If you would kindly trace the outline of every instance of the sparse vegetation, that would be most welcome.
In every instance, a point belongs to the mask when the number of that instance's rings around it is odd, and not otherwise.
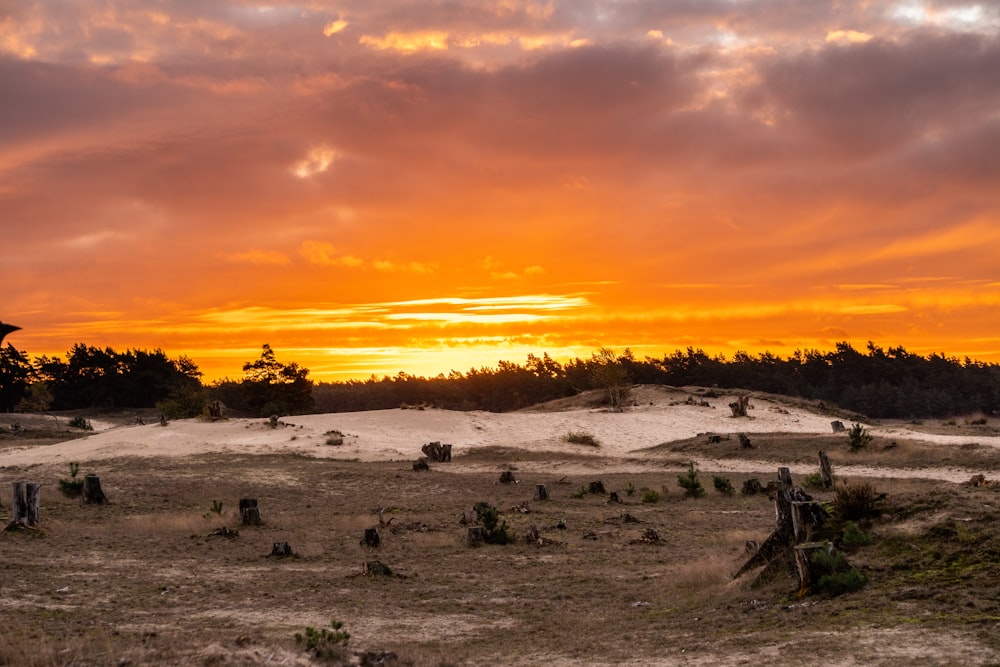
[[[584,432],[569,432],[563,437],[564,441],[573,444],[579,444],[593,447],[597,447],[601,444],[592,434]]]
[[[633,497],[636,491],[636,488],[631,480],[624,489],[628,497]]]
[[[862,424],[855,422],[852,426],[848,433],[848,444],[849,448],[852,453],[857,452],[866,447],[873,440],[873,436],[871,436]]]
[[[820,549],[812,554],[810,562],[815,569],[815,573],[819,575],[815,585],[816,591],[826,593],[832,596],[836,596],[859,590],[867,583],[867,578],[858,570],[850,565],[843,553],[835,549],[828,551]]]
[[[693,462],[689,464],[688,472],[678,477],[678,483],[685,491],[686,496],[692,498],[698,498],[705,495],[705,490],[698,478],[698,474]]]
[[[331,629],[323,628],[318,629],[307,626],[303,633],[295,633],[295,642],[301,645],[317,659],[324,661],[346,661],[347,655],[346,649],[351,635],[343,628],[343,624],[334,619],[331,623]]]
[[[837,515],[843,522],[852,521],[859,522],[877,516],[879,511],[876,505],[881,498],[876,492],[872,484],[868,482],[863,482],[854,484],[842,483],[835,488],[834,508]]]
[[[735,491],[731,482],[730,479],[719,476],[713,476],[713,486],[718,492],[726,496],[730,496],[734,495]]]
[[[661,498],[660,493],[652,489],[644,489],[642,497],[642,503],[654,504],[659,502]]]
[[[69,462],[70,475],[70,479],[61,478],[58,483],[60,492],[66,496],[72,498],[76,498],[81,496],[83,491],[84,481],[78,477],[80,467],[78,462]]]
[[[93,427],[90,421],[79,415],[72,418],[67,422],[69,427],[87,431],[93,431]]]
[[[803,477],[802,482],[803,487],[813,489],[820,489],[824,488],[823,480],[821,473],[817,471],[809,474]]]

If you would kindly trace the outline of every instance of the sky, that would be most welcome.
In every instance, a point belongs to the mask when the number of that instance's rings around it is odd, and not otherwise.
[[[298,362],[317,380],[460,372],[548,352],[554,359],[585,358],[602,346],[655,358],[690,346],[718,354],[830,350],[838,341],[1000,361],[1000,3],[957,0],[837,0],[369,0],[319,1],[191,0],[0,1],[0,320],[23,327],[5,341],[32,355],[64,355],[73,344],[159,350],[192,358],[208,379],[233,378],[270,343],[280,362]]]

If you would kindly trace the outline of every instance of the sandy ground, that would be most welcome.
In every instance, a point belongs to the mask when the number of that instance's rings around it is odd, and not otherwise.
[[[13,447],[0,452],[0,467],[76,461],[94,461],[120,457],[181,457],[207,453],[248,454],[297,453],[314,457],[366,461],[413,460],[420,456],[420,447],[429,441],[452,443],[458,464],[462,454],[483,447],[499,447],[535,452],[565,453],[571,458],[559,469],[569,474],[588,469],[588,457],[604,471],[625,472],[663,465],[664,457],[644,451],[650,447],[707,433],[726,435],[762,433],[830,434],[832,417],[795,405],[757,398],[752,400],[750,418],[732,418],[728,405],[735,397],[729,394],[706,400],[711,407],[683,403],[690,397],[702,398],[682,390],[659,387],[637,387],[633,393],[635,404],[622,414],[591,408],[506,413],[462,412],[432,409],[388,410],[284,417],[279,428],[271,429],[263,419],[228,419],[212,423],[196,419],[172,421],[165,427],[158,424],[119,426],[91,419],[97,434],[53,445]],[[874,435],[957,446],[971,442],[969,436],[924,434],[899,426],[869,428]],[[738,473],[773,469],[773,462],[698,459],[699,468]],[[911,475],[956,482],[967,480],[975,471],[957,468],[919,469]],[[569,432],[583,432],[593,435],[601,445],[592,447],[565,442]],[[981,436],[974,439],[979,445],[1000,448],[1000,436]],[[868,475],[878,472],[860,466],[841,470],[843,474]],[[327,444],[332,432],[343,434],[343,445],[333,446]],[[476,464],[469,463],[457,469],[468,470]],[[897,476],[908,476],[906,470],[893,473]],[[538,465],[552,466],[551,460]]]

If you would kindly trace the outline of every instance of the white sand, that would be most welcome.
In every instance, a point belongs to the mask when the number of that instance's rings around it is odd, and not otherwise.
[[[728,407],[733,395],[708,400],[712,407],[672,405],[690,396],[685,392],[658,387],[637,387],[634,393],[637,404],[624,413],[582,408],[556,412],[497,413],[402,409],[286,417],[278,429],[270,429],[265,419],[228,419],[212,423],[199,420],[176,420],[165,426],[155,425],[109,427],[94,421],[95,428],[107,429],[88,437],[47,446],[12,448],[0,452],[0,467],[91,461],[120,457],[183,456],[217,453],[250,454],[298,453],[316,457],[367,461],[416,459],[424,442],[439,441],[453,444],[458,464],[462,453],[476,447],[490,446],[573,455],[562,469],[565,474],[590,467],[578,457],[590,457],[601,470],[625,470],[664,466],[670,456],[641,451],[649,447],[710,432],[724,434],[772,432],[829,434],[831,418],[801,408],[753,398],[750,418],[734,419]],[[773,462],[718,461],[700,460],[699,469],[741,472],[774,469]],[[925,435],[899,428],[872,430],[897,439],[914,439],[946,445],[970,442],[969,438]],[[973,471],[950,469],[912,471],[914,476],[965,481]],[[572,431],[591,433],[600,443],[599,448],[564,442],[564,436]],[[327,445],[327,432],[337,430],[345,435],[342,446]],[[980,445],[1000,447],[1000,437],[975,438]],[[857,467],[855,475],[878,471]],[[519,463],[526,470],[531,463]]]

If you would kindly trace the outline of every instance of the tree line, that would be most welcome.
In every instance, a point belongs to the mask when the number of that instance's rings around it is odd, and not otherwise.
[[[0,411],[33,411],[90,408],[158,408],[170,417],[198,416],[210,400],[221,400],[232,413],[259,416],[370,410],[425,405],[458,410],[508,411],[593,389],[603,389],[612,408],[626,408],[630,384],[718,387],[781,394],[822,401],[875,418],[947,417],[958,414],[1000,414],[1000,365],[934,354],[924,357],[893,346],[887,350],[870,343],[863,352],[842,341],[831,351],[805,350],[782,358],[767,352],[756,355],[740,352],[731,359],[690,347],[659,358],[638,359],[627,349],[619,355],[605,347],[588,358],[559,363],[546,354],[528,356],[524,365],[502,360],[495,366],[429,377],[405,374],[329,383],[311,381],[307,367],[278,361],[274,350],[265,343],[258,359],[243,364],[244,377],[203,384],[196,363],[185,357],[170,359],[163,351],[127,350],[123,352],[77,344],[62,359],[43,356],[33,359],[10,345],[0,348]]]

